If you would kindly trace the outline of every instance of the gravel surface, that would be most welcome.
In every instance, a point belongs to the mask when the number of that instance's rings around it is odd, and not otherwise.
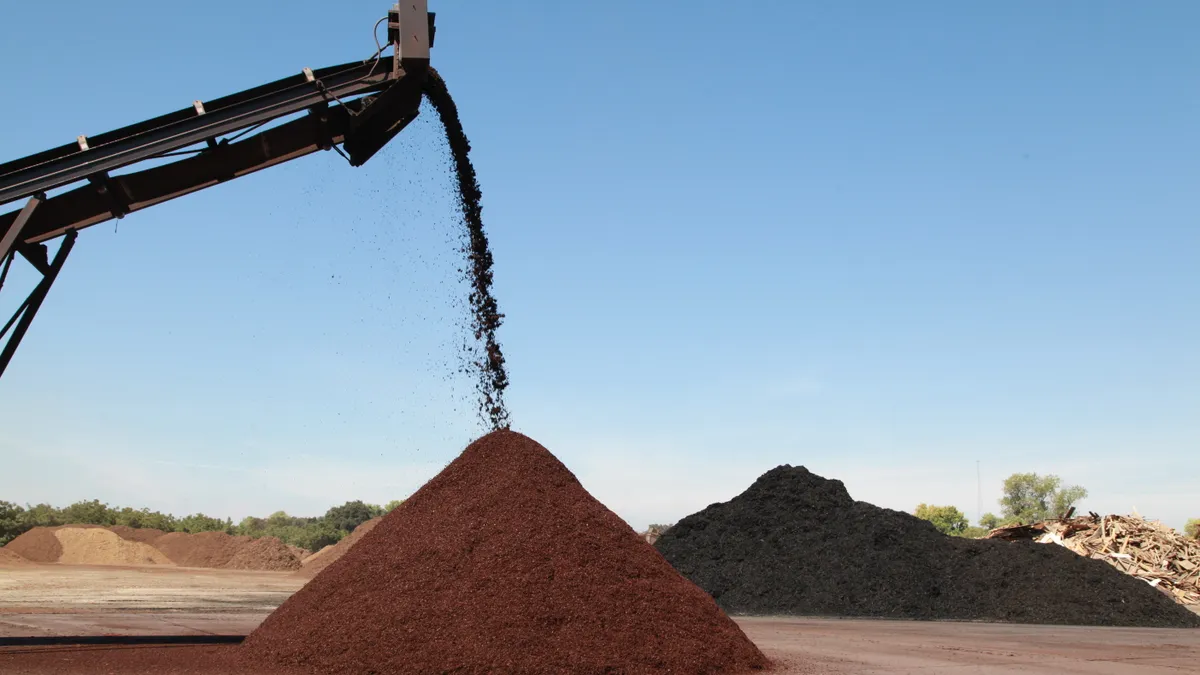
[[[854,501],[840,481],[823,479],[802,468],[783,465],[764,474],[748,490],[726,503],[715,504],[678,522],[654,544],[674,567],[712,595],[727,612],[745,614],[864,616],[890,618],[974,620],[1056,624],[1167,627],[1200,627],[1198,617],[1142,581],[1123,574],[1103,562],[1083,558],[1062,547],[1024,542],[961,539],[942,535],[932,525],[909,514]]]
[[[96,675],[100,674],[141,675],[291,675],[311,675],[312,671],[305,669],[288,670],[283,668],[243,664],[238,646],[84,646],[66,647],[0,648],[0,671],[7,675]]]
[[[1195,672],[1200,658],[1200,631],[1171,629],[1064,627],[946,622],[740,617],[737,622],[747,635],[772,659],[771,675],[877,675],[881,673],[927,673],[941,675],[998,675],[1018,672],[1027,675],[1050,675],[1103,673],[1107,675],[1158,675]],[[6,675],[70,675],[104,673],[127,675],[232,675],[288,672],[262,669],[240,659],[238,646],[208,647],[178,647],[13,649],[0,647],[0,671]],[[296,669],[311,674],[314,670]]]
[[[223,613],[243,612],[265,613],[273,610],[304,583],[289,573],[191,568],[168,565],[129,567],[103,566],[72,566],[54,564],[6,568],[0,575],[0,615],[34,612],[42,613],[135,612],[177,611]]]

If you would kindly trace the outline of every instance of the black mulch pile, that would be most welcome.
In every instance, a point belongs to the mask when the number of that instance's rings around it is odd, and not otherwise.
[[[1102,561],[1086,559],[1058,545],[955,538],[941,534],[929,523],[911,515],[853,500],[841,481],[825,479],[803,468],[784,465],[763,474],[750,488],[727,503],[714,504],[680,521],[656,542],[656,548],[680,572],[710,594],[725,611],[736,614],[866,617],[936,620],[971,620],[1050,624],[1174,627],[1200,627],[1200,618],[1144,582],[1125,575]]]

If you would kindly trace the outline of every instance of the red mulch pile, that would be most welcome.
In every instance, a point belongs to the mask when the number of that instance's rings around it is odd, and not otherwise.
[[[11,552],[16,554],[29,561],[40,563],[54,563],[62,556],[62,545],[54,534],[55,527],[35,527],[18,536],[8,543],[4,548]]]
[[[192,534],[180,532],[166,533],[154,541],[154,546],[164,553],[170,560],[180,566],[214,568],[224,567],[234,556],[240,543],[237,537],[221,532],[204,532]]]
[[[462,455],[269,616],[241,647],[247,665],[294,666],[321,673],[662,673],[729,673],[765,668],[767,659],[708,595],[678,573],[628,525],[591,496],[568,469],[538,443],[513,431],[495,431],[471,444]]]
[[[228,563],[223,567],[230,569],[279,571],[298,570],[301,566],[300,561],[288,546],[275,536],[265,536],[242,543]]]
[[[166,533],[153,541],[153,545],[161,551],[175,564],[190,567],[285,571],[298,569],[301,563],[282,541],[275,537],[264,537],[255,539],[245,536],[235,536],[220,532],[191,533]]]
[[[351,533],[326,550],[322,550],[319,556],[304,564],[294,575],[311,579],[335,561],[340,558],[355,544],[378,524],[382,517],[377,517],[366,521],[357,526]]]
[[[107,528],[125,540],[151,544],[164,535],[164,531],[153,528],[136,528],[120,525],[115,525]]]
[[[15,553],[6,548],[0,548],[0,568],[7,567],[22,567],[34,565],[34,563]]]
[[[177,566],[272,571],[288,571],[301,569],[300,557],[277,537],[263,537],[255,539],[244,536],[234,536],[221,532],[208,532],[192,534],[174,532],[165,534],[160,530],[149,528],[132,528],[124,526],[103,527],[95,525],[71,525],[65,526],[33,528],[8,543],[4,548],[28,561],[40,563],[53,563],[59,560],[63,553],[62,544],[53,533],[62,527],[108,529],[124,539],[150,544],[159,550]]]
[[[27,560],[42,563],[56,563],[62,555],[62,547],[54,532],[62,528],[83,529],[108,529],[126,540],[152,544],[160,537],[164,535],[163,531],[150,528],[141,529],[124,526],[115,526],[107,527],[91,524],[71,524],[51,527],[36,527],[22,534],[4,546]]]

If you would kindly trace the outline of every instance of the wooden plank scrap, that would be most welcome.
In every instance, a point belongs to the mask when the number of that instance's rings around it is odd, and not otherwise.
[[[1061,545],[1079,555],[1102,560],[1125,573],[1142,579],[1160,589],[1183,604],[1200,604],[1200,542],[1191,539],[1157,521],[1147,520],[1138,515],[1093,515],[994,529],[987,537],[1007,540],[1032,539],[1041,543]]]

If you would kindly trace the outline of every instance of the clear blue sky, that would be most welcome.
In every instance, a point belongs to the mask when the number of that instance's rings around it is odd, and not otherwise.
[[[494,249],[514,425],[554,450],[603,501],[634,525],[671,520],[741,492],[758,474],[786,461],[844,481],[855,498],[909,511],[919,501],[955,504],[976,518],[976,461],[981,462],[983,510],[995,510],[1000,480],[1013,471],[1056,473],[1091,490],[1085,509],[1142,513],[1177,526],[1200,513],[1194,466],[1200,439],[1200,65],[1195,2],[878,2],[432,3],[440,25],[434,59],[458,101],[484,191],[484,216]],[[428,113],[362,170],[327,152],[87,230],[0,387],[0,499],[61,504],[84,498],[233,517],[279,509],[310,515],[353,497],[377,501],[406,496],[478,434],[469,381],[453,373],[464,314],[445,150]],[[387,1],[168,4],[129,0],[102,9],[81,2],[11,3],[0,12],[0,57],[6,68],[0,158],[10,159],[312,68],[359,59],[374,51],[369,30]],[[15,304],[21,275],[0,310]]]

